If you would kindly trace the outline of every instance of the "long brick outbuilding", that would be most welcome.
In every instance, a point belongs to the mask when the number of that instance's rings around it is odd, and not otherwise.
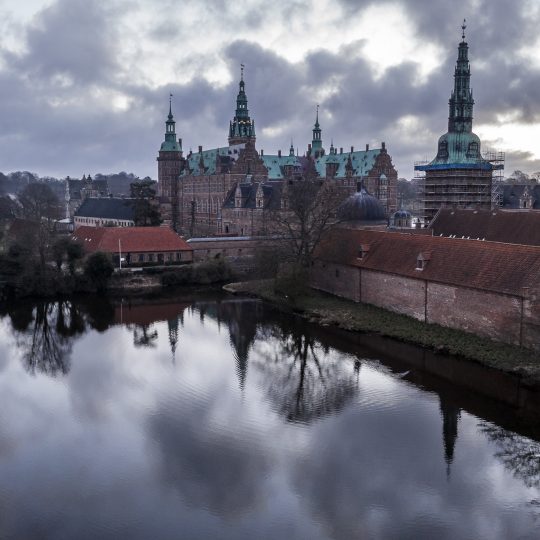
[[[540,247],[504,243],[365,230],[338,228],[330,232],[320,247],[312,268],[312,287],[359,302],[369,303],[428,322],[463,330],[513,344],[540,349]]]

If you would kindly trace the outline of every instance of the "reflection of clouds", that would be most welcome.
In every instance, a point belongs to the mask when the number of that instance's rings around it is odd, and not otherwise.
[[[266,478],[270,468],[269,457],[261,444],[251,439],[249,446],[241,437],[238,424],[213,425],[211,419],[214,407],[220,407],[220,414],[230,418],[238,418],[237,410],[239,403],[234,401],[225,403],[218,399],[209,397],[205,400],[181,404],[181,411],[168,405],[150,416],[149,421],[149,431],[159,450],[160,459],[159,466],[165,478],[182,496],[187,503],[193,506],[207,508],[210,512],[229,517],[235,514],[246,512],[259,504],[263,499]],[[230,411],[223,411],[223,406],[228,406]]]
[[[126,326],[116,326],[103,333],[89,331],[74,343],[72,368],[64,378],[29,377],[15,353],[14,341],[0,328],[0,354],[7,358],[0,380],[0,413],[0,538],[84,539],[215,538],[222,540],[267,539],[330,540],[356,538],[480,538],[539,537],[526,502],[540,498],[537,488],[527,488],[521,479],[513,478],[493,453],[493,445],[478,433],[478,420],[463,410],[459,423],[454,423],[456,412],[436,394],[428,394],[366,360],[357,375],[352,357],[315,345],[323,377],[310,359],[314,383],[324,390],[352,377],[359,386],[356,398],[313,423],[290,423],[267,406],[267,386],[281,387],[281,400],[298,389],[296,378],[291,388],[285,384],[282,366],[291,367],[282,357],[275,360],[270,351],[279,352],[278,342],[261,333],[249,349],[250,374],[243,391],[239,392],[230,331],[208,315],[201,326],[198,312],[191,312],[182,327],[178,363],[171,366],[168,322],[154,323],[158,334],[155,348],[134,348],[132,334]],[[445,456],[453,458],[451,475],[447,479]],[[312,387],[313,403],[326,395]],[[241,338],[233,344],[236,352],[248,342]]]
[[[528,498],[523,487],[503,476],[504,490],[494,489],[500,481],[498,477],[493,478],[493,461],[485,455],[486,447],[479,441],[475,423],[460,423],[460,430],[469,432],[460,434],[460,451],[456,454],[451,477],[446,477],[445,450],[441,439],[442,421],[433,402],[427,404],[424,396],[403,386],[398,391],[402,400],[401,407],[349,408],[336,417],[312,425],[310,448],[306,448],[306,457],[295,462],[291,467],[296,489],[312,514],[323,523],[331,538],[492,538],[507,539],[509,534],[533,539],[531,517],[517,505],[514,511],[500,512],[501,507],[509,508],[517,501]],[[418,405],[410,402],[414,399],[420,399]]]

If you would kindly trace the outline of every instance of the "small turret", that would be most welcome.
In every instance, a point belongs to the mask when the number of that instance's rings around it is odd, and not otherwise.
[[[168,151],[181,152],[182,150],[179,141],[176,140],[175,125],[174,118],[172,112],[172,94],[170,94],[169,99],[169,112],[166,123],[166,127],[165,138],[161,146],[160,151]]]

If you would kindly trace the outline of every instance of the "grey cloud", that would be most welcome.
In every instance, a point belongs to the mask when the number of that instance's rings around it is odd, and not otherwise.
[[[385,140],[401,176],[411,176],[414,160],[433,157],[438,136],[446,130],[447,108],[460,33],[461,13],[468,18],[472,81],[476,101],[475,124],[496,122],[496,115],[515,110],[519,122],[528,123],[540,121],[540,70],[519,59],[513,51],[532,41],[532,32],[538,21],[527,17],[523,1],[508,5],[500,0],[475,4],[461,0],[456,3],[402,0],[402,4],[425,41],[442,46],[441,65],[421,82],[415,58],[387,70],[377,79],[362,51],[362,40],[345,46],[336,53],[323,50],[313,51],[296,64],[248,40],[234,40],[233,30],[266,21],[259,2],[240,16],[227,2],[210,2],[205,8],[231,28],[231,40],[213,53],[198,53],[196,43],[183,43],[181,24],[177,35],[174,20],[159,19],[145,34],[155,36],[160,27],[171,49],[182,47],[194,51],[187,60],[179,60],[175,73],[214,61],[218,54],[226,62],[233,77],[231,84],[218,87],[198,77],[180,85],[172,73],[170,83],[153,89],[135,79],[118,60],[118,6],[134,9],[131,5],[116,2],[116,12],[96,1],[59,0],[38,14],[26,32],[26,53],[16,55],[0,50],[5,67],[0,69],[0,135],[3,170],[26,169],[59,176],[85,172],[128,170],[140,176],[156,176],[155,157],[163,136],[169,91],[173,93],[178,136],[184,139],[184,149],[226,145],[229,119],[234,115],[240,62],[246,65],[246,86],[250,112],[256,123],[258,146],[268,153],[288,149],[291,137],[302,152],[311,138],[316,102],[321,104],[320,119],[326,148],[333,137],[335,145],[346,148]],[[278,6],[274,24],[292,25],[303,15],[308,3],[299,1]],[[132,100],[127,110],[114,110],[108,98],[96,99],[95,94],[120,91]],[[397,130],[397,120],[405,115],[417,118],[422,138]],[[360,10],[374,3],[369,0],[358,2],[340,0],[346,10]],[[73,83],[66,87],[57,75],[66,75]],[[177,3],[171,1],[163,9],[178,9]],[[286,126],[278,133],[263,129]],[[331,80],[335,93],[325,93]],[[144,55],[144,42],[137,45]]]
[[[115,27],[103,5],[95,0],[59,0],[38,14],[27,30],[26,43],[28,51],[19,60],[20,69],[40,77],[48,78],[57,75],[62,75],[72,78],[75,82],[86,83],[93,83],[113,74],[119,67],[111,52],[115,38]]]

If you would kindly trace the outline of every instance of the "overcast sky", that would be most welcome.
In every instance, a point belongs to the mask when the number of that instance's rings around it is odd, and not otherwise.
[[[447,128],[448,103],[463,18],[467,18],[475,109],[474,131],[482,138],[483,147],[506,151],[508,175],[516,168],[528,172],[540,171],[540,1],[534,0],[274,0],[89,0],[0,0],[0,171],[26,170],[59,177],[124,171],[157,178],[156,155],[163,137],[169,93],[173,94],[173,110],[185,151],[227,145],[228,125],[234,113],[240,63],[244,63],[248,105],[256,126],[258,148],[270,153],[288,149],[292,139],[302,153],[310,141],[316,106],[319,102],[324,147],[362,148],[385,141],[400,176],[412,178],[414,161],[434,158],[437,139]]]

